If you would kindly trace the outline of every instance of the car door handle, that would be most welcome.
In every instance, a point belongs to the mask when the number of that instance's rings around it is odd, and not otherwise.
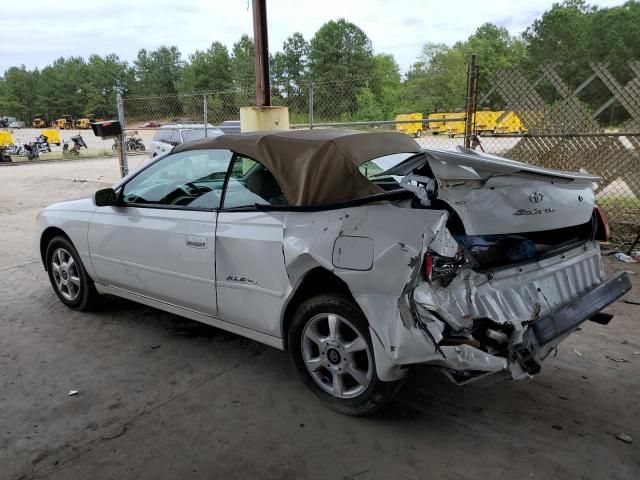
[[[192,235],[187,235],[186,238],[186,245],[189,247],[193,248],[206,249],[207,247],[207,241],[205,237],[196,236]]]

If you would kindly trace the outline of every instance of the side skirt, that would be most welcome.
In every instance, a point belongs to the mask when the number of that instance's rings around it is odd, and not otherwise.
[[[282,338],[276,337],[259,332],[221,320],[217,318],[172,304],[158,300],[123,289],[96,283],[95,286],[99,294],[108,294],[120,297],[149,306],[218,328],[245,337],[284,351],[284,343]]]

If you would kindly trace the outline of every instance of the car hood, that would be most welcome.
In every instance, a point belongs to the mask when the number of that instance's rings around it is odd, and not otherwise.
[[[94,211],[96,207],[91,196],[81,198],[70,200],[55,203],[48,206],[43,209],[45,211],[58,211],[62,210],[71,211],[86,211],[90,212]]]

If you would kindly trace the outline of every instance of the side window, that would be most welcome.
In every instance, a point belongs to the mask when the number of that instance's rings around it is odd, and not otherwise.
[[[181,131],[182,137],[182,142],[186,142],[205,138],[205,133],[204,128],[195,128]]]
[[[237,154],[233,161],[224,199],[224,208],[230,208],[260,205],[288,205],[287,201],[280,187],[271,172],[261,164],[252,159]]]
[[[219,208],[226,173],[233,155],[230,150],[194,150],[167,156],[144,170],[124,186],[122,198],[125,205],[134,206],[143,206],[147,205],[181,207],[188,209],[208,209]]]

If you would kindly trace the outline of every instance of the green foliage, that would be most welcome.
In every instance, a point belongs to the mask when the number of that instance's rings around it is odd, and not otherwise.
[[[310,42],[309,53],[309,67],[310,75],[314,82],[314,92],[318,113],[322,115],[330,111],[339,113],[356,111],[357,105],[357,95],[373,72],[374,64],[374,57],[371,42],[363,30],[344,19],[326,22],[316,33]]]
[[[17,114],[17,112],[24,113],[32,111],[35,106],[35,99],[32,93],[36,90],[39,77],[39,73],[37,70],[33,72],[28,71],[24,65],[20,67],[12,67],[6,71],[3,81],[0,84],[3,88],[0,91],[0,111],[5,111]]]
[[[356,95],[357,108],[354,114],[350,116],[353,120],[362,121],[388,119],[392,118],[403,110],[401,99],[402,83],[398,65],[392,55],[380,54],[374,57],[372,76]]]
[[[309,84],[313,84],[315,121],[343,119],[367,121],[393,118],[398,113],[450,111],[464,107],[467,65],[470,55],[475,53],[481,70],[480,89],[485,90],[495,73],[503,68],[520,67],[531,79],[539,77],[539,64],[553,64],[561,77],[574,88],[591,74],[590,62],[605,62],[622,84],[632,77],[626,63],[637,58],[640,46],[640,1],[630,1],[612,8],[593,7],[582,0],[567,0],[554,5],[517,37],[511,36],[507,30],[490,23],[483,24],[467,39],[451,45],[428,43],[423,46],[419,59],[403,77],[392,54],[374,54],[370,40],[362,29],[344,19],[326,22],[308,42],[300,32],[293,33],[270,59],[273,104],[288,105],[295,124],[306,121],[309,107]],[[43,68],[30,70],[23,66],[10,67],[0,78],[0,113],[29,121],[39,112],[50,121],[64,114],[80,117],[92,113],[104,118],[116,116],[116,95],[161,95],[203,92],[227,92],[208,96],[209,108],[226,118],[236,118],[238,107],[252,102],[255,79],[254,42],[248,35],[244,35],[229,49],[216,40],[205,50],[197,50],[185,61],[176,46],[164,46],[152,51],[141,49],[131,65],[116,55],[60,58]],[[158,98],[157,115],[180,113],[197,117],[201,112],[200,97],[181,95],[179,99]],[[582,92],[588,108],[595,109],[612,95],[597,81]],[[626,119],[623,109],[615,103],[605,113],[610,124],[620,124]],[[542,82],[536,89],[548,101],[558,101],[558,94],[548,83]],[[499,108],[499,98],[494,94],[482,107]],[[144,100],[140,116],[147,115],[150,100]]]
[[[538,19],[524,32],[523,37],[526,44],[527,56],[523,64],[534,73],[538,64],[552,64],[560,76],[568,82],[570,87],[575,88],[593,72],[589,65],[593,62],[608,64],[609,71],[616,73],[617,80],[624,83],[631,78],[631,72],[627,65],[630,60],[638,59],[640,48],[640,2],[629,1],[620,6],[608,8],[597,8],[589,5],[581,0],[568,0],[555,5]],[[596,81],[583,93],[590,109],[594,110],[611,97],[611,92]],[[626,117],[625,110],[615,103],[603,117],[611,124],[622,123]]]
[[[84,113],[84,109],[88,102],[88,69],[85,60],[80,57],[70,57],[56,59],[52,65],[45,67],[40,73],[35,97],[38,105],[37,111],[44,113],[50,119],[63,114],[78,116]]]
[[[135,82],[133,90],[134,94],[155,95],[177,93],[182,70],[185,64],[181,58],[181,54],[177,47],[173,46],[169,47],[163,46],[156,50],[149,52],[145,49],[140,50],[134,64]]]
[[[450,111],[464,106],[466,93],[467,65],[472,54],[476,53],[476,63],[481,66],[482,79],[491,79],[499,69],[520,65],[526,57],[525,43],[519,38],[510,36],[507,30],[488,23],[478,28],[466,41],[457,43],[450,47],[446,45],[429,43],[424,46],[419,61],[413,65],[407,75],[404,94],[406,104],[415,106],[414,110],[423,112]]]
[[[232,50],[231,65],[231,69],[234,86],[241,89],[251,89],[255,84],[255,49],[253,40],[247,35],[243,34],[238,42],[234,43]]]
[[[190,56],[189,63],[183,68],[179,89],[182,93],[187,93],[213,91],[223,91],[231,88],[233,84],[231,69],[231,60],[227,48],[219,42],[213,42],[211,46],[205,51],[196,50],[196,52]]]
[[[129,68],[127,63],[120,60],[116,54],[109,54],[103,58],[97,55],[90,56],[87,66],[87,80],[85,86],[87,99],[82,114],[86,115],[91,113],[103,118],[108,118],[116,115],[116,97],[117,93],[126,94],[128,90],[128,86],[133,84],[133,71]]]
[[[308,90],[305,84],[308,80],[308,62],[309,44],[300,33],[296,32],[283,43],[282,51],[272,56],[270,62],[270,70],[273,83],[272,95],[274,96],[274,102],[286,102],[290,106],[290,110],[300,111],[308,109]]]

